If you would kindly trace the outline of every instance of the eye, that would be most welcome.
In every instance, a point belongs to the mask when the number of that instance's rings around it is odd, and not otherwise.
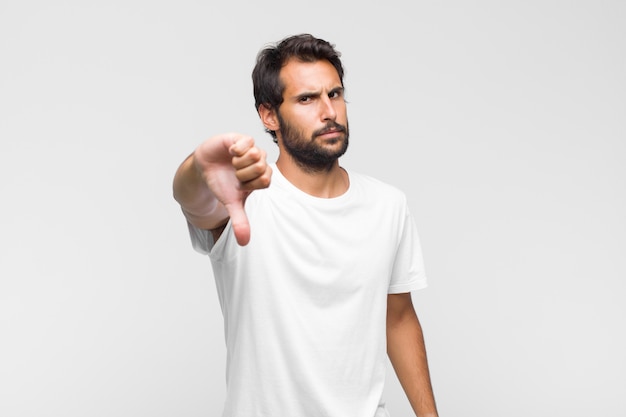
[[[337,98],[341,98],[342,96],[342,90],[334,90],[329,93],[329,98],[333,99]]]
[[[310,96],[302,96],[299,98],[299,102],[304,103],[310,102],[312,99],[312,97]]]

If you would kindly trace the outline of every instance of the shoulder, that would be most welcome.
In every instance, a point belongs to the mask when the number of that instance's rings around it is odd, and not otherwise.
[[[388,202],[395,202],[401,205],[405,205],[407,200],[405,192],[396,186],[369,175],[358,172],[348,171],[352,188],[356,191],[366,193],[366,194],[378,199],[382,199]]]

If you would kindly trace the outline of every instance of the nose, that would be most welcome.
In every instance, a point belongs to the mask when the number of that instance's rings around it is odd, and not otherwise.
[[[335,120],[337,116],[337,112],[333,104],[333,101],[329,97],[325,96],[320,101],[321,110],[320,108],[321,117],[322,121]]]

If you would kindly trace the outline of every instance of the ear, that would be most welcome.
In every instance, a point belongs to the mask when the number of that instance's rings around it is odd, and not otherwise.
[[[279,131],[280,125],[275,110],[270,108],[267,104],[261,104],[258,109],[258,112],[262,122],[266,129],[273,131]]]

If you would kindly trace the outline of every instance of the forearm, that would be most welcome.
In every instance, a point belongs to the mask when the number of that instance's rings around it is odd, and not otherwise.
[[[228,218],[228,214],[223,206],[209,188],[196,167],[193,159],[195,154],[192,154],[185,159],[176,172],[173,183],[173,194],[174,198],[180,205],[187,219],[193,224],[201,228],[208,229],[212,229],[218,227]]]
[[[397,376],[417,417],[434,417],[438,415],[433,393],[422,329],[416,314],[411,310],[392,322],[388,322],[387,331],[388,354]]]

